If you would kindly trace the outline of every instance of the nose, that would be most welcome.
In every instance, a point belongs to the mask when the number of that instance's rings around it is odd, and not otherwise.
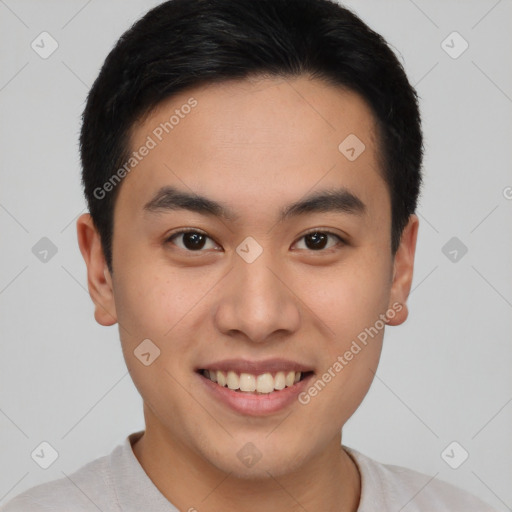
[[[260,343],[288,336],[297,331],[301,322],[300,301],[293,289],[293,283],[286,283],[286,274],[266,250],[250,264],[235,254],[233,270],[227,275],[215,312],[215,324],[219,331],[228,336],[243,338],[254,343]]]

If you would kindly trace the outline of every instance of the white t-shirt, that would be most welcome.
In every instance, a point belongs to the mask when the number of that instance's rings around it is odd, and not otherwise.
[[[142,430],[128,436],[122,445],[117,446],[110,455],[104,456],[90,462],[69,476],[33,487],[13,499],[1,508],[0,512],[99,512],[180,512],[160,492],[147,475],[132,451],[132,444],[143,434]],[[448,484],[417,472],[396,466],[381,464],[350,448],[346,448],[358,466],[361,477],[361,494],[358,512],[490,512],[497,512],[475,497]]]

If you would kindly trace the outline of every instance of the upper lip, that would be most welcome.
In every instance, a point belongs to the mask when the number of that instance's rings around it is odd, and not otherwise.
[[[203,366],[198,367],[197,370],[206,370],[233,371],[237,373],[247,373],[257,375],[265,373],[271,373],[281,371],[309,372],[314,370],[310,367],[301,363],[285,359],[277,358],[259,361],[255,361],[243,359],[229,359],[208,363]]]

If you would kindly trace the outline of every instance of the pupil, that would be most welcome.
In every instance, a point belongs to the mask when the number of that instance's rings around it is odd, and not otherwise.
[[[314,232],[306,236],[306,245],[310,248],[315,249],[324,248],[326,244],[327,236],[323,233]],[[308,240],[313,242],[312,246],[308,245]]]
[[[204,235],[203,235],[199,233],[186,233],[182,236],[184,236],[184,244],[187,248],[188,249],[201,249],[204,245]]]

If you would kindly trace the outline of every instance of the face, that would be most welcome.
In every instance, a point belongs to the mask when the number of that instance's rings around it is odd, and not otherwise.
[[[140,155],[122,183],[114,210],[113,275],[107,271],[98,236],[86,214],[78,220],[79,243],[88,266],[90,291],[96,306],[96,320],[106,326],[118,322],[125,361],[145,404],[146,432],[196,460],[242,477],[283,474],[321,457],[332,444],[339,444],[340,430],[367,393],[379,360],[385,324],[400,324],[407,316],[405,303],[411,282],[417,220],[412,216],[395,258],[390,251],[391,211],[389,192],[379,170],[377,141],[372,113],[359,95],[304,77],[292,80],[270,79],[235,81],[192,89],[170,99],[134,127],[130,147]],[[254,457],[263,459],[264,464],[251,464]]]

